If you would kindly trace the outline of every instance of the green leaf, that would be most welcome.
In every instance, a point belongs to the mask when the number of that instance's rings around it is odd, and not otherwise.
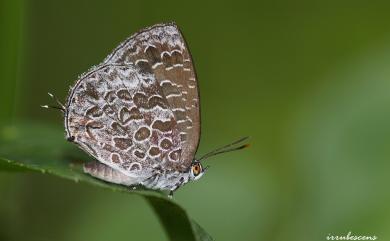
[[[53,175],[78,182],[83,182],[87,183],[114,191],[124,192],[134,195],[140,195],[148,201],[155,211],[167,233],[169,238],[174,241],[184,240],[195,241],[212,240],[211,236],[206,233],[197,223],[190,218],[185,210],[172,200],[167,198],[166,194],[154,191],[146,190],[131,190],[123,186],[108,183],[101,181],[83,173],[82,168],[83,160],[92,159],[73,145],[65,141],[64,137],[64,133],[56,129],[34,124],[22,125],[5,125],[0,128],[0,171],[15,172],[30,171]]]

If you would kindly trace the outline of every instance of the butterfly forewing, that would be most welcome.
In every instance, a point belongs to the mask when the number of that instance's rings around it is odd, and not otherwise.
[[[136,172],[147,172],[159,165],[171,170],[186,171],[190,165],[198,146],[200,131],[199,102],[198,88],[194,69],[189,51],[181,34],[176,25],[172,24],[162,24],[148,28],[134,35],[120,45],[108,56],[104,62],[80,78],[72,89],[68,100],[65,121],[68,137],[74,137],[74,141],[98,160],[128,175],[132,175]]]

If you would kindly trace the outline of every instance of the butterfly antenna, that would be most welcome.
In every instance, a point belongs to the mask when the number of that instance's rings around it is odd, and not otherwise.
[[[55,100],[55,101],[58,105],[59,106],[47,105],[41,105],[42,108],[51,109],[56,109],[62,111],[64,114],[65,112],[65,107],[58,99],[58,98],[49,92],[48,93],[48,94],[51,98]]]
[[[212,151],[207,153],[197,160],[200,161],[216,155],[229,152],[243,149],[250,146],[249,144],[240,144],[243,142],[249,139],[249,137],[244,137],[240,139],[229,144],[216,149]]]

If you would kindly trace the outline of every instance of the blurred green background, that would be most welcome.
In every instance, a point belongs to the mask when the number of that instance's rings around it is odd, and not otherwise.
[[[99,63],[122,41],[140,28],[162,22],[174,20],[181,27],[191,50],[198,73],[201,94],[202,116],[202,137],[198,155],[242,136],[250,135],[253,148],[209,159],[210,170],[199,182],[185,186],[176,193],[175,198],[216,240],[268,240],[285,241],[326,240],[327,234],[346,235],[349,231],[362,235],[376,235],[381,240],[390,240],[390,174],[390,3],[386,1],[223,1],[130,1],[42,0],[38,1],[2,0],[0,4],[0,99],[0,115],[2,123],[17,122],[41,123],[63,130],[62,116],[55,111],[42,110],[39,105],[51,102],[46,92],[51,91],[62,99],[66,97],[70,85],[91,66]],[[35,241],[64,240],[168,240],[152,210],[141,197],[110,192],[83,184],[78,184],[45,175],[0,173],[0,240],[31,240]]]

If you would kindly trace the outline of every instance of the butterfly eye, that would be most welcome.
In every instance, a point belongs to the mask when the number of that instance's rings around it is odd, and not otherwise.
[[[197,163],[192,166],[192,171],[194,175],[194,176],[198,176],[201,172],[201,167],[199,163]]]

